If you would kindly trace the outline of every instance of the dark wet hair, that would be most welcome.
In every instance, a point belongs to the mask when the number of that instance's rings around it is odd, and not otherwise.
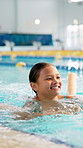
[[[44,62],[40,62],[42,63],[38,63],[33,66],[30,71],[29,76],[29,82],[37,82],[38,79],[40,74],[41,70],[46,67],[53,65],[52,64]]]

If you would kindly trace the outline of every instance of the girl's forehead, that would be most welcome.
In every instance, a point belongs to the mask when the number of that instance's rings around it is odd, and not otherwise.
[[[51,66],[48,66],[42,69],[41,72],[42,73],[51,73],[49,74],[54,73],[60,74],[59,73],[56,67],[49,65]]]

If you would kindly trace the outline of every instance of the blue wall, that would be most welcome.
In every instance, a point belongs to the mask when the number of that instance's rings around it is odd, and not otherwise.
[[[46,34],[48,35],[44,34],[0,34],[0,46],[5,46],[4,40],[5,41],[6,40],[12,42],[14,42],[16,46],[26,46],[30,45],[28,46],[33,45],[33,42],[36,41],[41,42],[41,45],[53,45],[52,36],[51,34]]]

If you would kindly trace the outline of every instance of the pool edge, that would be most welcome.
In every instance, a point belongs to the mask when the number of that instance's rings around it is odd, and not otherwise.
[[[43,138],[30,134],[21,132],[19,131],[9,129],[11,128],[0,126],[0,147],[2,148],[6,148],[10,147],[14,148],[12,147],[16,148],[14,147],[18,148],[16,147],[21,148],[25,148],[23,147],[27,148],[28,145],[28,148],[34,148],[34,144],[35,146],[35,148],[47,148],[45,147],[52,148],[68,148],[70,147],[63,144],[58,144]]]

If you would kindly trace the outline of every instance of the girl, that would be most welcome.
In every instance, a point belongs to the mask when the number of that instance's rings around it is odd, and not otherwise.
[[[34,65],[31,70],[29,76],[30,85],[32,89],[36,94],[36,97],[33,98],[33,101],[29,102],[25,102],[27,103],[22,107],[24,108],[31,107],[29,108],[34,108],[35,105],[34,113],[37,115],[43,115],[60,114],[70,114],[76,112],[78,112],[82,109],[78,106],[67,106],[62,104],[59,100],[65,97],[63,95],[59,95],[60,91],[62,87],[62,82],[61,77],[57,69],[52,64],[48,63],[38,63]],[[66,96],[66,98],[73,98],[70,96]]]

